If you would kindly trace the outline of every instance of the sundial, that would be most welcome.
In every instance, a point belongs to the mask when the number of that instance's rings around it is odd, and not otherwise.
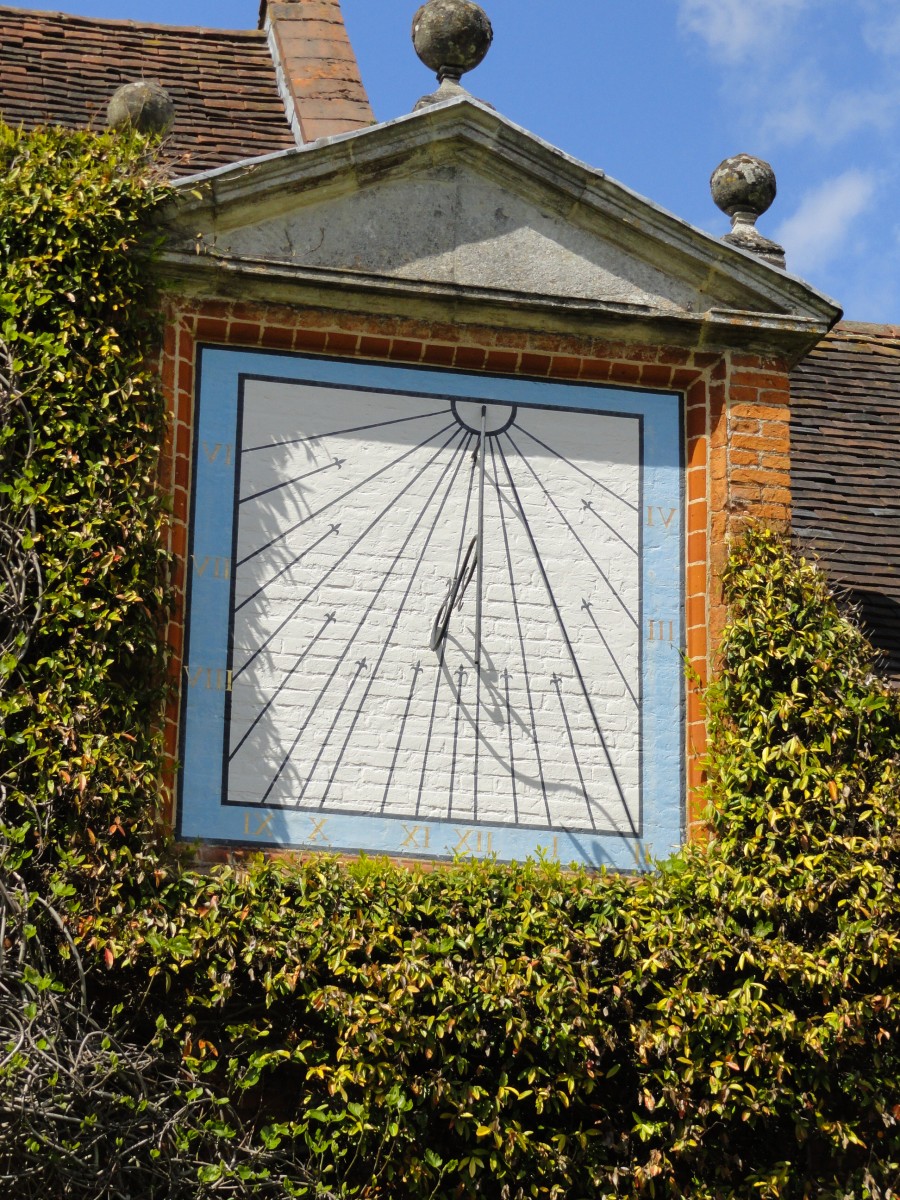
[[[625,869],[642,868],[680,843],[682,829],[682,403],[679,395],[207,347],[202,353],[197,423],[179,833],[187,838],[434,858],[466,854],[516,859],[539,855]]]

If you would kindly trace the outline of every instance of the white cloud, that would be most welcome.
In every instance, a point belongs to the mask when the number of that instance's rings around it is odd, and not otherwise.
[[[795,18],[811,6],[812,0],[679,0],[681,25],[683,29],[704,39],[715,54],[730,62],[737,62],[762,49],[770,49],[781,41]]]
[[[762,134],[766,140],[789,145],[812,141],[822,146],[832,147],[866,130],[888,133],[900,117],[900,89],[895,85],[839,91],[823,76],[807,67],[798,69],[781,81],[770,85],[767,100],[768,114],[762,122]]]
[[[852,225],[871,205],[875,197],[877,184],[875,172],[852,168],[807,192],[793,215],[783,222],[776,232],[776,238],[786,247],[789,272],[805,276],[820,269],[840,252],[850,234]]]
[[[889,55],[900,55],[900,14],[896,0],[860,0],[864,16],[862,28],[864,40],[870,49],[878,53]]]

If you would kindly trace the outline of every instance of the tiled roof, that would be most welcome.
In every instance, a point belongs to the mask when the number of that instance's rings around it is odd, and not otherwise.
[[[801,544],[815,551],[834,582],[846,586],[875,645],[884,652],[887,671],[900,682],[900,327],[841,323],[792,374],[792,444],[793,530]]]
[[[66,126],[103,128],[108,100],[120,84],[144,78],[159,81],[175,103],[175,121],[168,138],[175,174],[191,173],[294,146],[264,31],[228,31],[140,24],[130,21],[100,20],[0,6],[0,115],[10,125],[62,124]]]

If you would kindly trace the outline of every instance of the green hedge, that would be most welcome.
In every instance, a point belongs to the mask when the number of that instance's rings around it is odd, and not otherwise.
[[[0,506],[11,515],[33,510],[44,584],[41,620],[24,661],[16,669],[13,655],[0,662],[0,720],[4,737],[0,784],[4,788],[7,835],[29,849],[20,863],[31,881],[51,888],[61,855],[74,872],[80,856],[89,883],[116,870],[118,848],[140,854],[154,822],[160,747],[152,722],[159,710],[164,661],[161,633],[165,561],[158,536],[163,510],[154,485],[165,413],[153,379],[158,307],[147,266],[147,221],[169,189],[159,183],[142,139],[55,131],[27,134],[0,127],[0,338],[8,348],[30,426],[16,421],[0,430]],[[34,432],[30,458],[23,453],[27,433]]]
[[[718,681],[707,692],[712,728],[708,794],[712,837],[638,879],[563,871],[550,865],[461,863],[428,873],[367,860],[350,866],[328,858],[201,873],[180,866],[156,830],[164,577],[153,476],[163,424],[146,357],[153,354],[146,228],[163,197],[140,139],[5,132],[0,136],[0,297],[3,337],[13,348],[40,450],[26,464],[16,424],[0,432],[0,506],[35,508],[46,586],[42,619],[24,659],[8,663],[0,697],[2,822],[0,909],[8,919],[0,960],[0,1174],[17,1177],[17,1195],[95,1197],[337,1196],[413,1200],[488,1197],[882,1198],[894,1196],[900,1174],[899,1014],[900,703],[872,673],[872,651],[832,600],[819,573],[764,530],[735,545],[724,580],[731,613]],[[88,1027],[102,1049],[79,1095],[41,1068],[49,1046],[75,1064]],[[24,1013],[38,1033],[13,1054]]]

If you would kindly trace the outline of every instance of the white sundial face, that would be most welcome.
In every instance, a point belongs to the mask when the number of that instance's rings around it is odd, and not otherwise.
[[[633,868],[646,862],[649,817],[655,853],[665,853],[680,837],[680,498],[677,467],[679,397],[632,393],[219,351],[215,367],[232,370],[235,404],[201,410],[197,479],[181,830],[184,836],[444,857],[460,851],[520,858],[537,853]],[[653,417],[669,427],[656,435],[661,462],[648,465],[645,430]],[[658,798],[645,795],[662,777],[676,803],[660,818]],[[230,544],[203,526],[216,517],[230,526]],[[646,745],[649,709],[655,746]],[[654,611],[646,613],[649,573]],[[647,542],[659,544],[650,563]]]

